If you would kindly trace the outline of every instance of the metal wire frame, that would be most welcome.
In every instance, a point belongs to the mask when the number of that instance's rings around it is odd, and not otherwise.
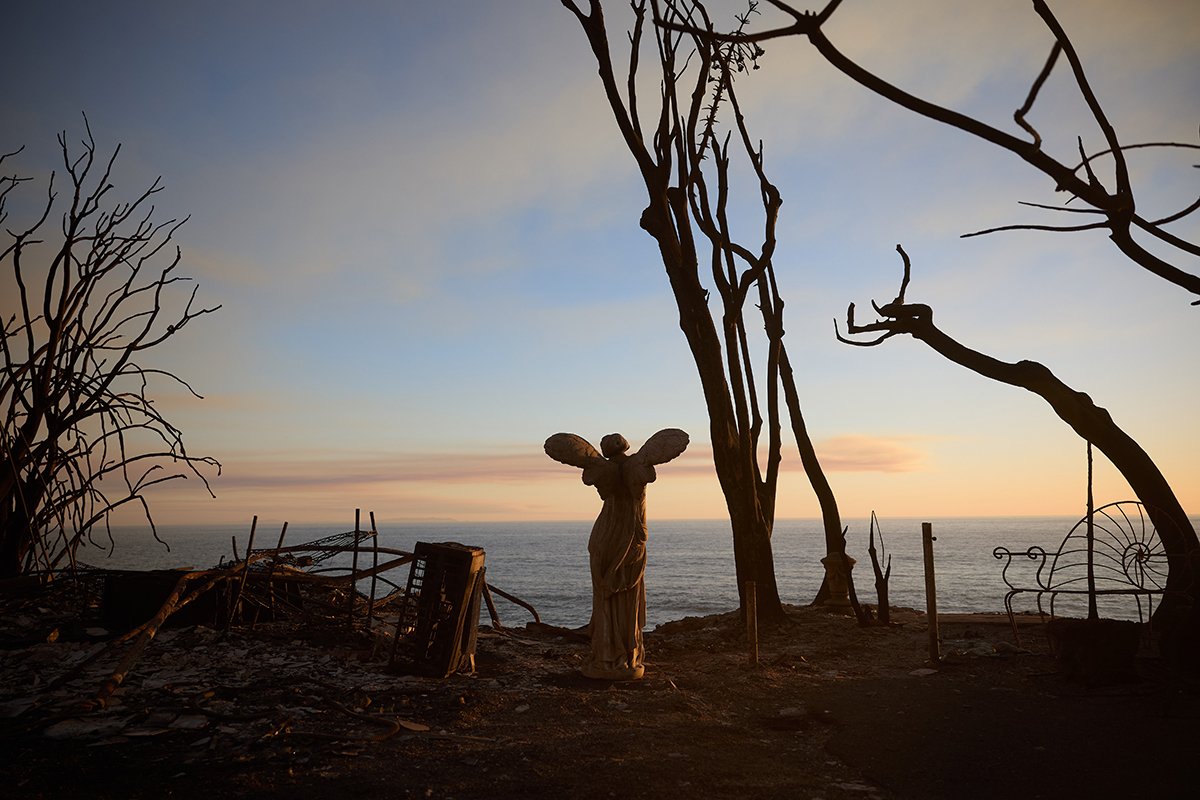
[[[1168,555],[1146,506],[1138,501],[1118,501],[1095,509],[1091,516],[1094,535],[1091,561],[1096,583],[1095,596],[1130,598],[1136,606],[1139,621],[1145,623],[1152,619],[1155,600],[1165,592],[1168,570]],[[1034,594],[1039,614],[1054,616],[1056,601],[1061,597],[1084,597],[1088,595],[1088,576],[1087,515],[1072,527],[1057,549],[1051,553],[1036,545],[1016,553],[1000,545],[993,550],[993,557],[1004,562],[1002,578],[1009,589],[1004,598],[1005,609],[1012,625],[1015,640],[1019,641],[1013,606],[1013,599],[1020,594]],[[1009,574],[1014,559],[1026,558],[1037,565],[1032,586]]]

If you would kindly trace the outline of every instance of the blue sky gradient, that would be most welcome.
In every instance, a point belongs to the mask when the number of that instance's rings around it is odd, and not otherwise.
[[[617,429],[636,445],[660,427],[683,427],[694,437],[688,456],[662,470],[650,506],[657,517],[720,517],[724,506],[711,469],[705,409],[653,241],[636,227],[645,192],[609,116],[582,31],[557,1],[97,3],[44,0],[5,11],[8,44],[0,56],[0,149],[26,145],[12,169],[41,177],[56,166],[55,133],[79,140],[85,111],[103,151],[122,143],[114,191],[127,199],[162,174],[161,217],[192,215],[177,237],[204,301],[224,306],[163,348],[160,358],[206,396],[200,403],[165,385],[161,394],[195,453],[212,454],[226,465],[212,501],[196,486],[168,486],[153,500],[162,522],[316,521],[348,518],[354,507],[374,509],[380,519],[555,519],[593,516],[595,495],[540,451],[545,436],[565,429],[595,440]],[[809,425],[846,516],[1077,513],[1085,500],[1084,444],[1035,396],[967,373],[906,338],[864,351],[836,343],[831,320],[896,293],[901,242],[914,260],[911,301],[930,303],[945,331],[999,359],[1038,359],[1104,406],[1154,456],[1192,513],[1200,504],[1197,337],[1200,314],[1185,293],[1127,263],[1101,234],[1006,233],[961,240],[963,232],[1005,223],[1060,221],[1017,202],[1060,202],[1048,180],[1008,154],[886,104],[822,63],[804,40],[774,41],[741,89],[752,131],[766,142],[767,169],[785,196],[777,264],[788,309],[788,338]],[[1051,43],[1028,2],[958,3],[845,2],[827,31],[834,43],[898,85],[1007,129]],[[1124,141],[1197,141],[1200,3],[1073,0],[1051,3],[1077,44],[1097,91]],[[1143,151],[1131,158],[1141,210],[1168,214],[1197,197],[1196,152]],[[1079,134],[1091,150],[1101,141],[1059,64],[1031,116],[1051,152],[1070,162]],[[819,511],[789,447],[779,516],[815,516]],[[1097,496],[1107,502],[1131,494],[1110,467],[1099,465]],[[610,8],[610,41],[623,46],[627,3]],[[739,221],[753,231],[758,210],[753,192]],[[1172,229],[1196,242],[1200,227],[1190,219]],[[728,20],[741,4],[714,3],[715,17]]]

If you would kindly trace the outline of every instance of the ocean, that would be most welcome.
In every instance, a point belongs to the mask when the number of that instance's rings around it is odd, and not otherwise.
[[[893,561],[889,589],[891,606],[926,608],[920,523],[930,521],[933,528],[938,611],[945,613],[1002,611],[1005,586],[1001,577],[1002,564],[991,555],[995,546],[1003,545],[1016,552],[1037,544],[1051,551],[1058,546],[1078,517],[997,517],[983,518],[881,519],[882,540]],[[573,628],[589,620],[591,596],[587,547],[592,521],[475,523],[453,522],[380,524],[380,545],[410,551],[417,541],[436,542],[452,541],[485,549],[488,583],[533,604],[544,622]],[[649,560],[646,579],[648,627],[686,617],[726,612],[737,607],[731,535],[728,520],[651,520],[649,526]],[[110,557],[102,548],[81,549],[78,559],[93,566],[126,569],[208,567],[231,555],[234,536],[240,553],[245,548],[250,526],[159,526],[169,551],[142,530],[114,528],[115,549]],[[818,591],[823,574],[824,539],[820,519],[778,519],[772,539],[779,594],[784,603],[808,604]],[[848,518],[848,553],[859,562],[854,571],[859,601],[875,604],[874,580],[867,550],[868,520]],[[289,525],[286,544],[296,544],[353,529],[353,525]],[[526,610],[496,598],[502,622],[518,626],[531,619]],[[255,548],[275,546],[279,529],[258,528]],[[1136,607],[1105,612],[1113,616],[1136,618]],[[392,577],[403,585],[408,568],[400,567]],[[1018,609],[1035,609],[1031,598],[1018,603]],[[368,591],[369,581],[362,582],[360,591]]]

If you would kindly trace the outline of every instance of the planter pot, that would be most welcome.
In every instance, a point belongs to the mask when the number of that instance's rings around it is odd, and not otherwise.
[[[1048,622],[1047,631],[1054,652],[1060,673],[1069,680],[1092,686],[1097,686],[1136,682],[1138,678],[1135,660],[1141,634],[1140,623],[1130,621],[1106,619],[1089,620],[1082,619],[1057,618]]]

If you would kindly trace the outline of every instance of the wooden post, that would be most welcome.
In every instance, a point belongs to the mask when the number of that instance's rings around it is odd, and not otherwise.
[[[348,598],[348,623],[349,627],[353,627],[354,612],[354,603],[356,591],[356,581],[358,565],[359,551],[359,538],[361,527],[361,509],[356,509],[355,514],[355,526],[353,544],[353,552],[352,569],[349,583]]]
[[[940,640],[938,624],[933,546],[935,538],[932,534],[932,524],[925,521],[922,525],[922,532],[927,610],[930,656],[931,663],[936,664],[940,662]]]
[[[253,515],[251,529],[249,533],[246,551],[246,559],[249,559],[255,538],[256,534],[257,520],[257,515]]]
[[[379,556],[378,533],[374,516],[374,512],[370,510],[369,515],[371,526],[372,544],[373,542],[372,551],[373,551],[371,584],[370,593],[368,597],[366,617],[366,623],[369,631],[372,619],[374,600],[376,592],[377,584],[378,560]]]
[[[229,611],[229,623],[233,624],[241,606],[242,597],[249,573],[248,564],[255,538],[257,523],[257,515],[253,515],[252,522],[246,549],[246,561],[238,587]]]
[[[268,572],[266,581],[272,618],[276,607],[276,593],[273,579],[275,567],[277,566],[279,556],[278,553],[271,558],[268,567]],[[283,547],[288,525],[288,521],[284,520],[278,539],[276,547],[277,551]]]
[[[759,664],[758,645],[757,613],[756,583],[752,581],[745,581],[746,622],[747,640],[749,648],[749,662],[752,666]]]

